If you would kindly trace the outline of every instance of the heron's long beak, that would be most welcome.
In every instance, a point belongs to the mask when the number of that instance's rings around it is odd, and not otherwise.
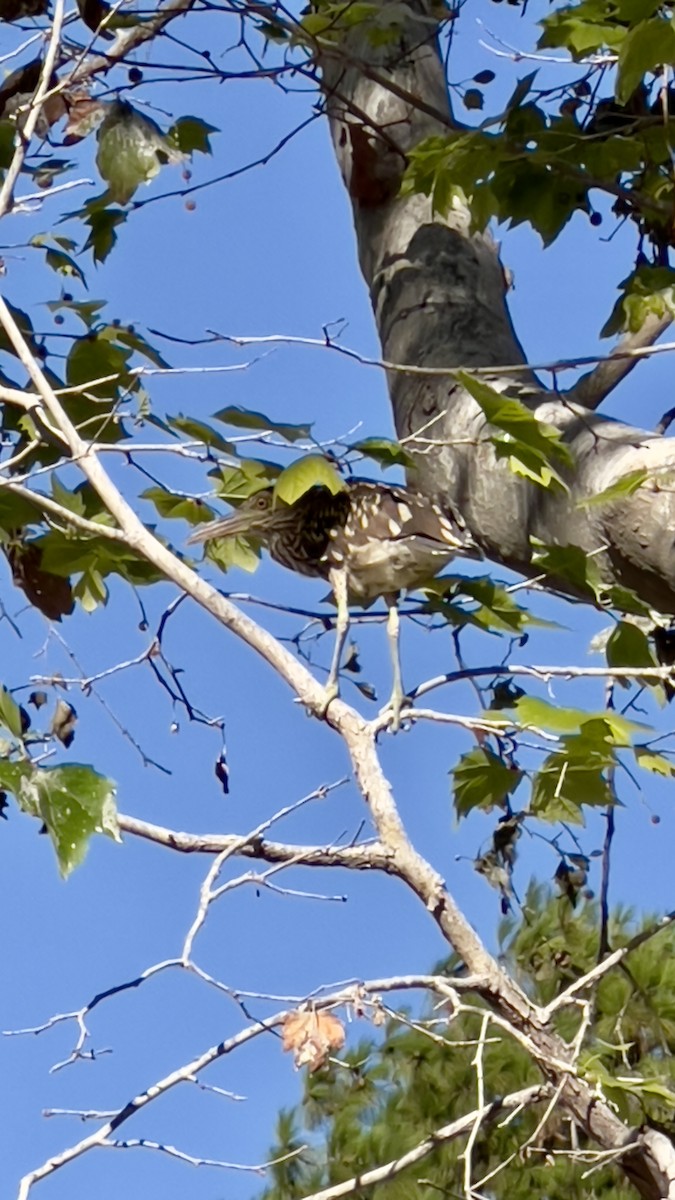
[[[235,512],[228,517],[220,518],[199,527],[187,538],[187,545],[202,543],[218,538],[226,538],[249,534],[251,524],[250,513],[243,513]]]

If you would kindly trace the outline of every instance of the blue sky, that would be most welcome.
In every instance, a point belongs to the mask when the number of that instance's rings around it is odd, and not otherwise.
[[[323,122],[315,122],[266,166],[197,194],[194,212],[178,197],[146,205],[122,229],[119,247],[102,269],[89,271],[90,294],[110,298],[109,316],[182,336],[199,337],[209,328],[231,334],[291,334],[317,338],[326,322],[347,320],[346,342],[368,356],[379,352],[367,295],[358,271],[350,215]],[[171,776],[144,765],[95,698],[69,695],[81,715],[72,756],[117,780],[120,810],[169,827],[192,831],[245,832],[279,808],[348,772],[344,749],[328,730],[307,719],[264,665],[192,605],[184,604],[171,620],[164,647],[200,709],[225,718],[232,792],[224,798],[212,773],[220,736],[176,713],[145,665],[109,678],[99,693],[145,751],[171,771]],[[50,846],[31,820],[14,812],[1,830],[4,987],[0,993],[0,1027],[34,1026],[180,951],[208,863],[126,839],[122,847],[99,838],[84,864],[65,884],[59,879]],[[50,1067],[69,1056],[76,1032],[71,1022],[37,1036],[1,1039],[2,1195],[14,1195],[19,1177],[90,1130],[68,1117],[42,1118],[44,1108],[116,1109],[137,1092],[243,1025],[238,1006],[203,984],[175,972],[105,1002],[90,1018],[91,1048],[110,1052],[50,1074]],[[346,901],[296,899],[242,886],[213,907],[195,952],[202,967],[238,989],[300,996],[322,983],[428,969],[446,950],[426,913],[392,880],[295,870],[277,880],[290,887],[346,896]],[[288,421],[313,420],[319,438],[341,435],[360,422],[363,434],[392,432],[383,376],[326,351],[279,348],[240,374],[157,378],[149,384],[157,407],[206,417],[225,405],[240,404]],[[577,215],[559,242],[547,251],[527,228],[502,234],[504,259],[516,278],[509,302],[518,333],[533,361],[591,353],[634,252],[627,232],[604,244],[585,218]],[[154,1138],[196,1155],[254,1164],[266,1158],[277,1108],[300,1097],[301,1081],[271,1035],[210,1070],[204,1080],[248,1097],[240,1103],[184,1087],[149,1108],[128,1127],[128,1136]],[[499,899],[460,857],[476,855],[494,820],[477,816],[456,829],[451,815],[448,770],[472,741],[445,728],[423,726],[382,743],[382,754],[410,834],[446,878],[472,921],[494,948]],[[150,634],[139,630],[139,606],[123,587],[113,584],[107,609],[73,617],[52,633],[39,615],[21,612],[19,637],[0,622],[1,681],[13,689],[38,673],[74,674],[61,637],[90,674],[144,651]],[[213,159],[194,163],[195,182],[233,169],[263,153],[308,113],[307,95],[284,97],[267,82],[150,88],[146,97],[176,116],[196,112],[217,126]],[[249,1174],[190,1168],[145,1150],[94,1152],[37,1186],[34,1193],[57,1200],[92,1194],[103,1200],[161,1194],[165,1200],[217,1200],[253,1196],[263,1183]],[[612,897],[646,909],[668,907],[672,826],[666,785],[647,779],[642,799],[627,782],[614,855]],[[512,657],[525,662],[587,663],[588,638],[606,622],[584,606],[535,597],[534,611],[565,626],[559,633],[541,632]],[[476,17],[520,48],[533,36],[511,7],[473,0],[461,19],[452,78],[503,64],[477,45]],[[275,829],[278,838],[319,843],[355,833],[365,812],[349,784]],[[672,402],[669,361],[664,356],[639,368],[608,402],[607,413],[652,427]],[[7,251],[6,295],[45,330],[52,324],[43,302],[58,296],[59,280],[42,274],[25,250]],[[326,590],[266,562],[255,576],[210,577],[222,586],[313,608]],[[404,677],[412,684],[454,665],[448,637],[406,628],[403,635]],[[386,696],[389,670],[383,628],[358,633],[364,675]],[[173,366],[249,361],[254,351],[166,346]],[[524,837],[516,882],[522,892],[532,871],[550,879],[555,857]],[[49,225],[58,203],[47,198],[42,216],[5,221],[2,244],[10,245]],[[210,484],[203,470],[148,464],[172,485],[204,493]],[[556,699],[602,707],[602,686],[556,687]],[[503,645],[476,637],[467,639],[466,654],[475,663],[501,658]],[[173,591],[164,585],[143,594],[151,632]],[[444,699],[455,712],[476,711],[471,690],[460,685]],[[257,611],[272,631],[292,637],[298,621]],[[167,170],[141,198],[179,186],[179,172]],[[493,85],[495,109],[511,89],[515,69],[507,64],[508,81]],[[589,849],[601,844],[602,822],[597,818],[582,837]],[[19,613],[24,600],[4,582],[9,611]],[[115,460],[114,477],[124,485],[131,470]],[[324,638],[315,653],[326,665],[331,645]],[[256,1016],[280,1006],[251,1001]],[[345,696],[371,711],[347,685]],[[186,530],[173,524],[170,535],[178,542]],[[250,864],[233,863],[234,877]]]

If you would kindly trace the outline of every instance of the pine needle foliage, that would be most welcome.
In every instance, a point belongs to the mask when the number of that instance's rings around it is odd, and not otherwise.
[[[476,1002],[475,1011],[449,1019],[439,1007],[390,1019],[379,1035],[363,1039],[341,1058],[306,1078],[301,1104],[280,1114],[273,1156],[296,1152],[296,1156],[278,1165],[261,1200],[297,1200],[396,1159],[442,1127],[477,1107],[476,1047],[484,1009]],[[649,1124],[672,1135],[675,1130],[675,931],[668,926],[635,949],[585,994],[591,1019],[578,1060],[578,1069],[632,1126]],[[633,1194],[615,1165],[595,1166],[591,1144],[555,1104],[543,1124],[546,1104],[483,1124],[472,1152],[473,1184],[496,1172],[478,1191],[497,1200],[525,1200],[532,1196],[555,1200],[627,1200]],[[521,916],[504,919],[500,933],[503,961],[532,999],[545,1005],[598,962],[600,923],[598,905],[590,900],[578,907],[538,886],[530,886]],[[430,1156],[390,1180],[352,1193],[384,1200],[439,1200],[462,1196],[466,1136],[440,1145]],[[503,1029],[490,1024],[482,1054],[485,1097],[489,1102],[540,1081],[540,1075],[522,1046]],[[616,909],[608,921],[607,936],[613,950],[627,943],[636,933],[656,926],[650,918],[638,919],[629,909]],[[579,1028],[583,1013],[579,1004],[563,1010],[556,1021],[557,1031],[571,1042]],[[437,968],[450,976],[461,972],[461,964],[453,957]]]

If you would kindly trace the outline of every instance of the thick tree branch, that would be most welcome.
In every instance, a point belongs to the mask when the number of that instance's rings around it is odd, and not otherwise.
[[[640,1144],[633,1169],[646,1173],[639,1186],[646,1200],[667,1194],[663,1189],[664,1172],[671,1170],[675,1182],[675,1150],[664,1137],[656,1150],[657,1159],[650,1163],[643,1147],[644,1135],[636,1139],[605,1102],[599,1100],[590,1084],[576,1076],[567,1045],[543,1025],[537,1009],[482,944],[438,873],[418,854],[407,837],[378,756],[375,727],[342,701],[332,702],[326,715],[327,724],[343,737],[359,788],[369,808],[379,839],[390,859],[390,873],[396,874],[421,900],[448,942],[461,957],[469,972],[483,980],[478,992],[526,1046],[546,1078],[561,1088],[562,1101],[571,1114],[602,1147],[621,1149],[637,1140]],[[29,349],[4,300],[0,299],[0,320],[19,359],[23,363],[49,417],[63,435],[73,459],[117,522],[129,545],[265,659],[289,685],[311,712],[324,715],[323,688],[274,638],[241,613],[165,547],[145,527],[107,475],[93,449],[79,435]],[[114,1121],[28,1177],[19,1198],[24,1200],[32,1183],[109,1137],[116,1127],[149,1099],[148,1092],[132,1101]],[[193,1075],[221,1052],[218,1047],[190,1066]],[[162,1081],[164,1090],[185,1078],[185,1068]]]
[[[307,846],[271,841],[258,836],[243,842],[237,834],[189,834],[161,827],[125,814],[118,814],[119,827],[122,831],[180,852],[212,855],[235,849],[235,855],[270,863],[296,863],[304,866],[341,867],[362,870],[389,870],[389,855],[378,842],[352,846]]]
[[[673,319],[671,314],[660,317],[649,315],[639,331],[621,338],[614,351],[610,356],[581,378],[565,395],[568,400],[594,411],[624,378],[631,372],[638,361],[638,357],[628,357],[635,352],[652,346],[669,327]]]
[[[659,487],[658,473],[675,466],[674,443],[603,418],[557,394],[545,394],[533,373],[524,372],[525,356],[513,330],[506,305],[506,284],[495,246],[487,235],[471,233],[470,215],[456,199],[446,219],[433,212],[430,199],[418,194],[400,195],[401,166],[378,136],[355,131],[347,104],[332,99],[335,88],[382,128],[395,129],[403,154],[445,126],[393,92],[400,88],[449,115],[443,64],[437,46],[427,37],[433,9],[422,0],[411,8],[399,44],[409,50],[394,61],[385,48],[371,46],[357,28],[346,36],[347,52],[354,63],[365,61],[388,82],[375,82],[355,66],[338,66],[332,58],[323,62],[325,87],[336,155],[351,200],[361,267],[370,293],[385,361],[429,368],[493,368],[493,387],[515,393],[539,419],[558,428],[576,464],[565,478],[570,490],[539,487],[513,475],[505,458],[497,459],[480,407],[462,387],[447,380],[390,372],[390,388],[397,434],[416,458],[415,482],[424,493],[459,510],[487,556],[526,574],[533,574],[532,538],[549,545],[575,545],[594,557],[606,584],[628,586],[657,611],[675,613],[675,549],[662,531],[675,528],[675,491]],[[649,480],[632,495],[612,504],[588,506],[585,502],[635,470],[645,470]],[[585,385],[588,404],[625,371],[629,359]],[[551,585],[562,591],[575,591],[566,579],[550,576]],[[416,446],[414,439],[432,423],[432,435]],[[506,362],[519,369],[499,369]]]

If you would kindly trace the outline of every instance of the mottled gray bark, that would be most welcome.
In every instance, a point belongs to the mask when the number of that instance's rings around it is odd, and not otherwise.
[[[337,159],[352,202],[360,265],[369,289],[385,361],[429,367],[494,367],[524,363],[524,354],[508,315],[505,275],[491,237],[470,232],[468,213],[458,204],[445,219],[433,215],[430,201],[422,195],[397,195],[407,151],[425,137],[443,132],[453,123],[432,21],[419,9],[399,41],[376,50],[357,31],[341,46],[326,52],[323,62],[324,82]],[[606,394],[607,372],[585,381],[582,407],[543,389],[531,372],[496,370],[490,384],[518,396],[539,417],[561,430],[577,465],[567,480],[571,490],[545,489],[516,477],[494,454],[478,404],[451,378],[391,373],[389,380],[396,430],[416,456],[416,481],[422,491],[459,509],[487,556],[525,573],[533,573],[531,537],[548,544],[575,545],[594,555],[607,583],[628,586],[660,612],[675,613],[675,496],[668,467],[675,466],[675,444],[593,413],[602,388]],[[638,468],[648,468],[651,478],[631,498],[586,509],[578,504]],[[551,585],[573,591],[567,580],[551,578]]]
[[[428,367],[496,367],[524,364],[524,353],[511,324],[506,301],[507,285],[496,247],[489,237],[470,232],[468,213],[458,204],[445,220],[433,215],[430,202],[422,196],[397,194],[408,150],[424,137],[441,132],[453,123],[431,18],[419,7],[399,42],[375,50],[357,30],[335,51],[325,47],[322,68],[336,155],[352,202],[360,265],[370,293],[385,361]],[[489,382],[518,396],[541,419],[559,428],[572,452],[576,467],[567,480],[570,491],[546,490],[517,478],[494,454],[479,407],[454,378],[390,372],[390,390],[397,432],[416,456],[416,482],[424,492],[459,509],[488,557],[530,574],[532,536],[548,544],[573,544],[595,553],[607,583],[628,586],[661,612],[675,613],[675,495],[663,472],[675,463],[674,444],[598,416],[592,409],[611,384],[608,370],[584,380],[584,407],[543,389],[530,371],[496,369]],[[675,1149],[670,1139],[652,1130],[630,1131],[584,1081],[560,1074],[554,1064],[545,1073],[563,1085],[561,1103],[602,1149],[625,1149],[618,1161],[645,1200],[675,1196]],[[580,509],[579,501],[599,493],[628,473],[643,467],[650,471],[650,481],[622,503]],[[554,1034],[523,1022],[541,1063],[559,1045]],[[509,1012],[508,995],[489,997],[496,1010]],[[557,588],[572,590],[565,579],[550,580]]]

